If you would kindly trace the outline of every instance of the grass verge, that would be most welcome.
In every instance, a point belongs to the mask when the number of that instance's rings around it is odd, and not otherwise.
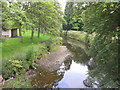
[[[87,43],[91,44],[93,40],[94,39],[92,34],[87,34],[86,32],[82,31],[75,31],[71,30],[69,31],[68,32],[68,37],[69,37],[73,38],[78,39]]]

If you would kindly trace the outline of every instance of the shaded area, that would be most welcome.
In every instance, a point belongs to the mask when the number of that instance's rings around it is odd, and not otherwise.
[[[89,57],[86,52],[88,50],[88,46],[84,43],[74,40],[70,38],[66,38],[63,40],[63,44],[67,46],[67,47],[71,52],[73,56],[75,62],[78,63],[85,65],[87,64],[90,59],[90,55]]]

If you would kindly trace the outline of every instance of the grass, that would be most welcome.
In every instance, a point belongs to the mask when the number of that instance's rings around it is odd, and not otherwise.
[[[2,56],[3,60],[5,58],[11,57],[17,52],[22,51],[20,50],[25,51],[26,50],[28,46],[35,44],[38,44],[39,43],[47,40],[50,39],[51,36],[47,34],[41,34],[40,38],[37,38],[37,32],[35,32],[35,35],[32,41],[30,38],[30,33],[31,35],[30,31],[26,31],[23,35],[23,43],[20,42],[20,38],[9,38],[5,40],[6,41],[2,43]]]
[[[74,38],[81,40],[88,43],[91,43],[94,38],[93,35],[87,34],[86,32],[82,31],[74,31],[70,30],[68,33],[68,36]]]
[[[28,52],[29,47],[33,45],[37,45],[37,44],[42,42],[45,41],[49,40],[51,37],[51,35],[45,34],[41,34],[39,39],[38,37],[37,39],[37,32],[36,30],[34,36],[33,40],[30,39],[31,33],[31,31],[29,30],[24,33],[23,34],[23,43],[20,42],[20,38],[11,38],[5,39],[5,41],[1,43],[0,44],[0,64],[3,64],[1,65],[0,66],[0,75],[1,73],[2,67],[9,59],[20,55],[26,53],[27,50]]]
[[[35,31],[34,37],[32,41],[30,38],[31,34],[30,30],[23,33],[23,41],[21,44],[20,39],[21,38],[11,38],[5,39],[5,41],[1,43],[0,44],[2,44],[2,59],[0,61],[2,61],[2,69],[4,73],[3,78],[9,78],[13,76],[15,79],[14,80],[7,83],[6,84],[6,85],[11,86],[11,84],[15,85],[15,88],[19,88],[22,87],[26,88],[28,87],[32,87],[30,83],[31,83],[31,81],[27,79],[26,70],[30,69],[30,67],[31,65],[35,67],[36,67],[37,64],[35,62],[36,60],[41,58],[49,54],[49,53],[58,49],[59,45],[61,45],[62,41],[62,38],[57,36],[53,36],[48,34],[41,34],[39,39],[37,36],[37,31]]]

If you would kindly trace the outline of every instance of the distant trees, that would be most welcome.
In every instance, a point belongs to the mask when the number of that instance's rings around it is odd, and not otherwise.
[[[83,2],[80,3],[76,2],[68,2],[66,3],[65,12],[64,19],[65,19],[67,23],[65,24],[63,24],[63,29],[66,30],[82,30],[82,26],[83,26],[81,15],[82,11],[81,6],[82,8],[81,4],[82,6]]]

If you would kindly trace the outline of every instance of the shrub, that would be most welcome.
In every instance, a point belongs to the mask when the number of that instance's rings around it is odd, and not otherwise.
[[[46,42],[45,41],[48,51],[49,52],[53,51],[57,49],[59,45],[62,45],[62,38],[60,37],[53,37],[55,38],[52,37],[51,39]]]
[[[34,50],[36,59],[40,59],[42,57],[46,56],[48,54],[47,47],[45,44],[46,43],[41,43],[37,45],[34,45]]]
[[[43,42],[44,43],[35,44],[37,45],[33,44],[31,45],[26,49],[25,50],[18,52],[20,53],[14,54],[15,55],[11,58],[6,58],[8,59],[4,60],[5,61],[3,65],[4,69],[3,67],[3,77],[7,79],[8,78],[13,77],[11,76],[15,77],[17,75],[21,74],[21,72],[25,72],[28,68],[29,70],[31,65],[31,67],[36,67],[37,65],[35,62],[36,60],[41,58],[47,55],[48,55],[48,53],[57,49],[59,44],[60,46],[62,43],[62,38],[60,37],[55,37],[57,38],[52,38],[48,40]],[[9,62],[6,62],[7,61]]]
[[[6,78],[6,79],[11,77],[11,76],[15,77],[13,76],[20,74],[20,70],[23,68],[22,63],[22,61],[18,60],[9,60],[5,65],[3,69],[4,72],[3,77]]]

